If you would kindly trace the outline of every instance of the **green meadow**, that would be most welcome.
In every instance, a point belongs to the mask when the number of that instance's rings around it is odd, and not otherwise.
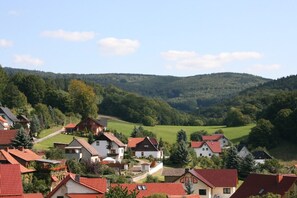
[[[157,125],[152,127],[144,126],[143,125],[144,129],[154,132],[157,136],[158,138],[162,137],[163,140],[173,144],[176,140],[176,135],[179,130],[183,129],[187,134],[189,139],[191,133],[195,132],[196,131],[204,130],[211,134],[216,131],[220,129],[222,129],[226,137],[232,141],[234,143],[240,143],[238,142],[246,137],[247,137],[251,129],[251,128],[255,126],[254,124],[240,127],[211,126],[183,126],[161,125]],[[127,136],[131,136],[130,135],[132,131],[135,126],[141,126],[138,124],[130,123],[126,122],[111,120],[112,121],[108,121],[108,129],[113,130],[117,130],[117,131],[122,133]]]
[[[157,125],[152,127],[146,126],[142,126],[147,130],[154,132],[157,136],[158,139],[162,137],[163,140],[168,142],[172,144],[176,141],[176,135],[179,130],[183,129],[187,134],[189,139],[191,133],[196,131],[205,130],[210,134],[220,129],[222,129],[226,137],[236,144],[241,140],[248,136],[251,128],[256,125],[249,125],[241,127],[236,127],[214,126],[183,126],[161,125]],[[49,147],[53,147],[54,142],[66,143],[70,143],[74,136],[70,135],[60,134],[34,145],[34,150],[45,150],[49,148]],[[120,132],[129,137],[134,127],[140,126],[139,124],[131,123],[118,120],[108,120],[108,130],[116,130]],[[49,132],[47,131],[41,133],[43,137]]]

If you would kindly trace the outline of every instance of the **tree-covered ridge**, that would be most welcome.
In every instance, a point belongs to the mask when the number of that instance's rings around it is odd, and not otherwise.
[[[172,106],[180,110],[187,111],[192,111],[199,107],[206,107],[214,104],[224,99],[234,96],[242,90],[262,84],[271,80],[260,77],[247,74],[229,73],[221,73],[201,75],[186,77],[163,76],[135,74],[57,74],[49,72],[45,72],[26,70],[8,68],[4,68],[9,75],[19,72],[35,74],[45,78],[55,79],[54,82],[60,84],[60,87],[66,81],[70,79],[79,79],[89,83],[99,84],[105,87],[111,85],[113,85],[127,91],[137,93],[141,95],[156,98],[161,98],[168,102]]]

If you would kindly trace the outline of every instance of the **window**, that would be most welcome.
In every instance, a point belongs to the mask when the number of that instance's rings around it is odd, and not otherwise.
[[[208,148],[205,149],[208,150]]]
[[[206,189],[199,189],[199,195],[206,195]]]
[[[202,156],[201,152],[200,155],[201,156]]]
[[[99,146],[100,142],[98,141],[96,141],[96,146]]]
[[[203,152],[205,149],[206,148],[202,148]]]
[[[209,153],[209,156],[211,156],[211,153]]]
[[[145,149],[146,148],[150,147],[148,145],[144,145]]]
[[[231,192],[230,188],[223,188],[223,194],[231,194]]]
[[[64,196],[57,196],[57,198],[64,198]]]

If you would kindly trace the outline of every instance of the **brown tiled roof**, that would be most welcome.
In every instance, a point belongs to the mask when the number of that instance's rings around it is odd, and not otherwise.
[[[135,148],[137,144],[143,141],[145,139],[143,138],[128,138],[128,148]]]
[[[34,161],[38,159],[41,159],[41,156],[38,155],[31,150],[29,149],[24,149],[24,147],[21,151],[21,149],[8,149],[8,153],[19,158],[24,160],[25,161],[29,162],[30,161]]]
[[[237,171],[236,169],[195,169],[194,171],[196,172],[203,177],[215,187],[236,187],[238,182]]]
[[[264,195],[270,192],[270,193],[277,194],[281,195],[283,198],[283,196],[297,180],[297,176],[295,175],[269,175],[251,173],[243,183],[231,197],[232,198],[246,198],[251,196]]]
[[[0,177],[1,175],[0,184],[0,191],[1,197],[9,197],[7,196],[16,197],[23,197],[23,191],[21,175],[20,170],[20,166],[16,164],[0,164]]]
[[[183,168],[164,168],[162,174],[164,176],[180,176],[184,174],[185,173],[185,169]]]
[[[95,148],[90,145],[85,139],[81,138],[75,138],[75,140],[77,140],[81,145],[83,147],[93,156],[97,156],[98,154],[98,153]]]
[[[18,130],[0,130],[0,145],[10,145],[12,140],[16,137],[17,131]]]
[[[109,132],[105,132],[105,133],[100,134],[106,136],[109,140],[114,142],[120,147],[125,147],[125,143],[124,145],[118,138],[114,136],[114,134]]]
[[[7,152],[5,150],[1,149],[0,152],[6,160],[8,162],[11,164],[18,164],[20,165],[20,169],[21,173],[26,173],[33,172],[36,170],[30,169],[29,169],[20,164],[16,159]]]
[[[203,135],[202,138],[203,141],[217,141],[225,136],[222,134],[214,134],[212,135]]]

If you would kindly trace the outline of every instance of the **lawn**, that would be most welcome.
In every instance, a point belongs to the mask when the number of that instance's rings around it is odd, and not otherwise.
[[[53,147],[53,143],[55,142],[64,143],[69,143],[74,139],[72,138],[76,136],[61,134],[55,136],[45,140],[39,143],[35,144],[34,143],[33,149],[38,151],[42,150],[46,150],[50,147]]]
[[[192,132],[203,130],[207,131],[210,134],[220,129],[222,129],[226,137],[230,139],[233,143],[237,143],[241,140],[248,136],[249,133],[251,128],[255,126],[255,125],[251,124],[253,125],[249,125],[241,127],[236,127],[214,126],[181,126],[163,125],[159,125],[151,127],[144,126],[145,129],[153,132],[158,135],[157,136],[158,138],[162,137],[162,139],[169,142],[170,143],[174,143],[176,140],[176,133],[180,130],[182,129],[187,132],[188,138]],[[108,122],[108,128],[112,130],[116,130],[119,132],[121,132],[127,136],[131,136],[130,135],[134,127],[135,126],[139,126],[139,124],[136,124],[118,121],[110,120]]]
[[[41,131],[39,135],[39,138],[42,138],[48,135],[49,135],[54,132],[59,130],[64,126],[54,126],[54,127],[47,129]]]

